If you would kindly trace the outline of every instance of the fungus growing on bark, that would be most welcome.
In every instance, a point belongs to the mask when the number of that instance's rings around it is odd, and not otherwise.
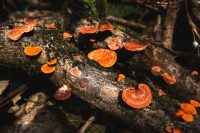
[[[43,73],[48,74],[53,73],[55,71],[55,67],[53,66],[48,66],[48,64],[44,64],[43,66],[42,64],[41,70]]]
[[[179,117],[183,115],[184,114],[183,110],[179,109],[175,114],[176,117]]]
[[[148,45],[144,44],[143,44],[137,40],[132,40],[128,42],[124,42],[124,46],[126,50],[131,51],[140,51],[146,49]]]
[[[168,84],[172,85],[176,83],[176,79],[175,75],[172,75],[167,73],[163,73],[162,75],[161,73],[161,76],[167,84]]]
[[[158,92],[158,96],[165,96],[167,94],[161,89],[159,89]]]
[[[18,27],[11,30],[11,31],[7,33],[6,37],[10,39],[11,40],[16,41],[21,37],[24,32],[21,28]]]
[[[25,46],[24,53],[28,56],[35,56],[40,54],[42,50],[43,49],[39,46],[27,46],[26,48]]]
[[[46,28],[51,29],[55,29],[56,27],[56,25],[53,21],[52,23],[46,24],[45,25]]]
[[[125,79],[125,75],[123,74],[119,74],[117,80],[119,82],[121,82]]]
[[[192,71],[191,74],[191,76],[196,76],[200,74],[196,71]]]
[[[138,89],[130,88],[126,88],[122,90],[122,98],[125,103],[133,108],[144,108],[146,107],[151,103],[152,99],[152,94],[150,89],[147,85],[143,84],[139,84]]]
[[[151,71],[151,73],[155,76],[159,76],[161,73],[161,68],[158,66],[152,66]]]
[[[108,49],[106,49],[101,48],[96,50],[91,51],[88,55],[88,58],[95,61],[99,64],[104,67],[109,67],[113,66],[116,62],[117,58],[117,54],[115,53],[116,52]]]
[[[53,97],[57,100],[65,100],[69,98],[70,98],[71,94],[71,88],[66,85],[63,85],[62,87],[57,90],[56,91],[53,95]]]
[[[193,120],[193,116],[191,114],[187,114],[185,113],[181,116],[184,121],[188,122],[192,122]]]
[[[190,104],[194,106],[195,107],[200,107],[200,103],[199,102],[194,100],[190,100]]]
[[[67,39],[72,37],[74,35],[69,34],[71,33],[64,32],[63,35],[63,39]]]
[[[182,131],[178,128],[174,128],[173,131],[173,133],[185,133]]]
[[[114,29],[113,25],[110,23],[106,23],[102,25],[101,24],[99,31],[103,32],[106,31],[110,30],[110,31]]]
[[[188,114],[194,115],[198,113],[197,112],[193,105],[186,103],[182,103],[184,104],[180,104],[180,106],[183,111],[184,112]]]
[[[166,128],[165,126],[165,131],[169,133],[172,133],[172,127],[168,126]]]
[[[81,73],[79,69],[77,68],[79,67],[75,67],[73,68],[69,71],[71,75],[72,74],[73,76],[77,76]]]
[[[81,34],[93,34],[97,32],[98,31],[98,27],[94,26],[96,27],[92,26],[87,26],[83,27],[79,27],[81,28],[79,29]]]
[[[47,63],[49,67],[50,66],[55,66],[57,63],[57,59],[53,59],[51,60]]]
[[[96,39],[92,38],[91,37],[90,42],[94,43],[95,41],[96,43]]]
[[[107,41],[108,47],[112,50],[117,50],[123,47],[122,42],[116,37],[112,38],[108,38]]]

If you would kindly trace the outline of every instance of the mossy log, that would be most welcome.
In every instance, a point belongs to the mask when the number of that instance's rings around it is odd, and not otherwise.
[[[155,88],[160,84],[154,84],[154,80],[150,80],[143,82],[151,88],[153,95],[153,100],[149,107],[141,109],[134,109],[127,106],[121,99],[121,91],[123,88],[135,86],[139,83],[134,80],[127,77],[124,82],[117,82],[116,79],[118,75],[112,68],[104,69],[88,59],[85,53],[80,50],[82,48],[77,48],[78,44],[72,40],[63,39],[62,33],[64,32],[63,23],[63,17],[59,15],[55,15],[57,16],[34,18],[38,19],[39,23],[32,32],[23,34],[23,36],[17,41],[12,41],[7,38],[6,37],[7,32],[11,30],[12,28],[21,24],[16,22],[9,22],[5,23],[0,26],[0,65],[10,68],[19,68],[31,75],[40,75],[45,78],[47,78],[59,86],[66,84],[72,87],[72,92],[92,105],[119,118],[120,118],[140,132],[162,132],[167,125],[189,132],[200,132],[199,124],[200,120],[199,115],[194,116],[194,122],[188,123],[184,122],[180,119],[175,117],[174,115],[178,108],[179,101],[167,96],[159,97]],[[134,61],[139,63],[138,65],[132,64],[135,66],[143,66],[140,70],[136,69],[131,69],[131,72],[138,73],[143,73],[144,76],[146,72],[142,70],[148,70],[153,63],[148,61],[149,63],[145,64],[143,57],[153,60],[160,56],[147,56],[146,51],[147,51],[153,55],[149,49],[156,49],[153,51],[160,51],[160,47],[156,45],[153,45],[143,52],[138,53],[141,57]],[[55,58],[59,61],[56,66],[56,70],[53,74],[47,75],[42,73],[40,69],[41,69],[42,64],[47,63],[51,58]],[[31,58],[26,56],[23,51],[25,47],[31,45],[38,45],[43,48],[42,52],[37,58]],[[49,29],[44,26],[44,24],[55,22],[57,27],[56,29]],[[164,49],[162,54],[169,58],[173,58],[170,53]],[[166,65],[165,60],[156,62],[158,63],[162,63],[163,67]],[[74,69],[78,70],[76,74],[72,73]],[[77,34],[74,33],[76,41]],[[168,59],[167,65],[171,63]],[[183,71],[176,71],[180,72],[180,76]],[[174,64],[172,66],[176,65],[178,64]],[[142,68],[147,66],[147,68]],[[138,60],[141,59],[141,62]]]

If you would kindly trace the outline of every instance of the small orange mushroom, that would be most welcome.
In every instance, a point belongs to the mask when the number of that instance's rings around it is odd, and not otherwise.
[[[200,74],[196,71],[192,71],[191,74],[191,76],[196,76]]]
[[[26,48],[25,46],[24,53],[28,56],[35,56],[41,53],[42,49],[40,46],[27,46]]]
[[[132,41],[126,42],[125,41],[124,46],[126,50],[131,51],[140,51],[146,49],[148,45],[144,44],[143,44],[137,40],[130,40]]]
[[[99,31],[103,32],[106,31],[110,30],[110,31],[114,29],[113,25],[110,23],[106,23],[102,25],[101,24]]]
[[[176,117],[179,117],[183,115],[184,114],[186,114],[182,111],[184,110],[179,109],[175,114]]]
[[[197,112],[193,105],[186,103],[182,103],[184,104],[180,104],[180,106],[183,111],[184,112],[188,114],[194,115],[198,113]]]
[[[94,60],[102,66],[105,67],[109,67],[113,66],[116,62],[117,58],[117,54],[115,53],[116,52],[108,49],[99,48],[101,49],[94,50],[89,53],[88,56],[89,59]]]
[[[53,59],[51,60],[46,64],[49,66],[53,66],[57,64],[57,59]]]
[[[160,75],[161,73],[161,68],[158,66],[152,66],[151,71],[152,74],[156,76]]]
[[[74,35],[69,34],[71,33],[64,32],[63,35],[63,39],[67,39],[72,37]]]
[[[125,103],[130,106],[134,108],[142,108],[146,107],[151,103],[152,99],[152,94],[150,89],[147,85],[143,84],[139,84],[138,88],[137,90],[133,88],[127,88],[122,90],[122,98]]]
[[[45,25],[46,28],[51,29],[55,29],[56,27],[56,25],[53,21],[52,23],[46,24]]]
[[[53,73],[55,71],[55,67],[53,66],[48,66],[48,64],[44,64],[43,66],[42,64],[41,70],[43,73],[48,74]]]
[[[167,94],[161,89],[159,89],[158,92],[158,96],[165,96]]]
[[[65,100],[69,98],[70,98],[71,94],[71,88],[70,88],[66,85],[64,85],[56,91],[53,95],[54,98],[58,100]]]
[[[117,38],[116,37],[108,39],[107,44],[108,42],[108,47],[112,50],[117,50],[123,47],[122,42]]]
[[[119,82],[121,82],[125,79],[125,75],[123,74],[119,74],[117,80]]]
[[[162,75],[161,73],[161,76],[167,84],[168,84],[172,85],[176,83],[176,79],[175,75],[172,75],[167,73],[163,73]]]
[[[200,107],[200,103],[199,102],[194,100],[190,100],[190,104],[194,106],[195,107]]]
[[[169,133],[172,133],[172,127],[168,126],[166,128],[165,126],[165,131]]]
[[[192,122],[193,120],[193,116],[191,114],[187,114],[185,113],[181,116],[184,121],[188,122]]]
[[[84,26],[86,27],[80,27],[80,29],[79,29],[82,34],[93,34],[97,32],[98,31],[98,27],[88,26]]]
[[[90,42],[94,43],[95,41],[96,43],[96,39],[92,38],[91,37]]]
[[[183,133],[183,131],[182,131],[178,128],[174,128],[173,131],[173,133]]]

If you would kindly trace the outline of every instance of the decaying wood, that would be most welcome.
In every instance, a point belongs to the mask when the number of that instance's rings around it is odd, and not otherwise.
[[[95,121],[95,116],[91,116],[86,122],[79,130],[78,132],[80,133],[84,133],[87,128]]]
[[[92,61],[88,60],[85,53],[81,52],[75,45],[78,45],[74,42],[69,40],[64,40],[62,36],[63,30],[62,26],[63,18],[58,15],[55,16],[38,18],[39,22],[34,31],[24,35],[16,42],[10,40],[5,37],[8,31],[10,31],[12,27],[19,25],[18,23],[8,22],[0,26],[0,65],[10,68],[19,68],[31,75],[38,74],[45,78],[47,78],[59,86],[66,84],[72,87],[72,92],[92,105],[113,115],[122,119],[127,123],[133,126],[141,132],[162,132],[164,127],[168,124],[188,132],[200,132],[199,124],[200,120],[199,115],[195,116],[194,121],[195,122],[189,123],[184,122],[180,119],[173,116],[177,110],[179,101],[167,96],[158,97],[155,87],[160,85],[152,80],[144,81],[151,88],[153,95],[153,101],[149,107],[142,109],[134,109],[127,106],[121,99],[121,91],[123,88],[135,86],[139,83],[127,77],[124,82],[116,82],[117,74],[111,69],[105,69],[99,66]],[[175,85],[173,89],[180,88],[178,89],[188,88],[199,91],[199,83],[197,83],[184,73],[185,72],[183,68],[173,61],[173,55],[168,51],[155,44],[151,44],[145,51],[132,53],[126,52],[131,55],[136,55],[129,59],[130,61],[129,67],[134,68],[129,71],[136,74],[139,73],[148,77],[149,69],[151,66],[156,64],[171,72],[175,71],[178,80],[185,76],[185,81],[192,85],[185,85],[182,80],[176,85]],[[23,51],[24,47],[30,45],[37,45],[42,46],[43,50],[40,56],[36,58],[30,58],[24,55]],[[55,58],[59,61],[56,66],[56,70],[53,74],[49,75],[42,74],[40,70],[42,64],[47,63],[51,58]],[[57,29],[48,29],[44,27],[45,23],[55,22],[57,26]],[[78,71],[75,75],[71,70],[75,68]],[[112,34],[123,33],[117,30],[116,29]],[[194,98],[198,99],[200,94],[196,93]],[[120,63],[120,57],[123,53],[123,49],[118,58]],[[129,38],[133,38],[131,35]],[[134,58],[134,62],[131,62]]]

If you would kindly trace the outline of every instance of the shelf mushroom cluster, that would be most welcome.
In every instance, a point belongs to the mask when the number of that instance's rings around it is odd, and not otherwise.
[[[197,113],[196,109],[194,108],[196,107],[200,107],[200,103],[194,100],[190,100],[190,103],[184,103],[180,104],[180,108],[175,114],[176,117],[181,117],[184,121],[188,122],[192,122],[193,120],[193,115],[196,115]]]

